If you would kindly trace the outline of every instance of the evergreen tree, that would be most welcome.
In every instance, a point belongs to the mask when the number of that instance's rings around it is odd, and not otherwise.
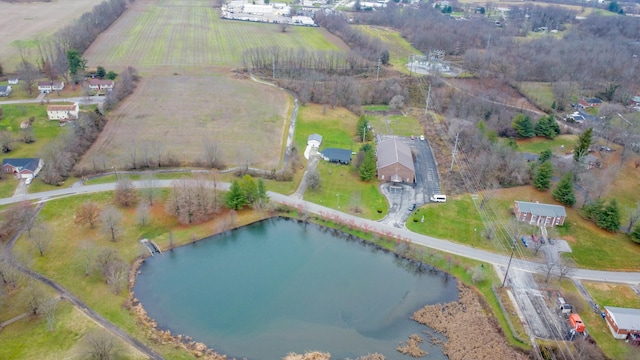
[[[639,223],[630,234],[632,240],[635,242],[640,244],[640,225]]]
[[[97,66],[96,73],[96,77],[103,79],[106,75],[106,69],[102,66]]]
[[[226,196],[225,201],[225,205],[230,209],[234,210],[238,210],[247,205],[247,200],[241,188],[240,184],[238,180],[234,180],[231,185],[229,191]]]
[[[535,134],[532,123],[531,118],[527,115],[520,113],[515,116],[513,121],[512,126],[515,131],[520,138],[527,138],[534,137]]]
[[[551,150],[546,149],[548,150],[543,150],[540,154],[539,158],[538,159],[539,162],[542,163],[546,161],[551,159],[552,155],[552,154]]]
[[[538,121],[534,129],[535,135],[538,136],[543,136],[549,139],[555,138],[560,132],[560,128],[555,119],[555,116],[551,115],[546,116],[542,116]]]
[[[607,206],[605,206],[602,210],[597,216],[596,224],[597,226],[610,232],[618,232],[620,225],[620,213],[615,199],[612,199]]]
[[[548,161],[546,161],[541,164],[538,167],[533,181],[535,188],[541,191],[544,191],[550,188],[551,182],[551,178],[553,174],[553,165]]]
[[[386,49],[384,50],[383,50],[380,56],[381,64],[386,66],[387,65],[389,64],[390,58],[390,54],[388,50]]]
[[[572,183],[573,174],[570,172],[563,176],[558,184],[552,194],[554,199],[567,206],[572,207],[576,202],[575,194],[573,188],[573,181]]]
[[[586,155],[588,155],[589,149],[592,143],[592,132],[593,128],[589,128],[580,135],[576,144],[573,151],[573,155],[574,161],[579,163],[583,160]]]
[[[75,77],[78,72],[83,72],[86,66],[87,60],[83,58],[79,51],[74,49],[67,50],[67,58],[69,66],[69,71],[71,75]]]
[[[257,184],[257,191],[258,199],[263,200],[268,200],[268,197],[266,187],[264,182],[262,178],[259,178]]]
[[[240,182],[240,188],[246,200],[246,204],[253,204],[258,198],[258,188],[256,183],[254,179],[250,175],[246,174],[242,178]]]
[[[372,180],[375,176],[376,172],[376,164],[375,157],[373,152],[366,152],[363,162],[360,166],[359,173],[360,178],[364,181],[368,181]]]
[[[366,141],[371,140],[371,135],[369,129],[369,125],[368,121],[364,115],[362,115],[359,119],[356,126],[356,133],[360,142],[361,140],[362,142]]]

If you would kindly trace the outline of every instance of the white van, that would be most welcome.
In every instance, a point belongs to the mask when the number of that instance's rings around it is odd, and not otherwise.
[[[436,194],[435,194],[430,197],[430,201],[435,202],[446,202],[446,195]]]

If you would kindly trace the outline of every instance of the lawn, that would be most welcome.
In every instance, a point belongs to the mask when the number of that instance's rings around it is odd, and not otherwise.
[[[321,177],[321,189],[314,191],[308,189],[304,196],[306,200],[344,211],[355,213],[356,208],[363,212],[359,215],[371,219],[381,219],[387,211],[388,205],[377,186],[377,182],[362,182],[352,165],[345,165],[331,164],[321,160],[317,167]],[[360,144],[356,142],[355,127],[358,120],[358,116],[343,108],[331,108],[318,105],[307,105],[300,108],[296,124],[295,143],[301,154],[306,147],[307,138],[310,134],[317,133],[323,136],[320,150],[333,147],[348,149],[354,152],[359,150]]]
[[[596,282],[583,281],[582,283],[594,300],[600,307],[602,309],[606,306],[633,308],[640,308],[640,297],[630,286],[621,284],[615,284]]]
[[[521,82],[519,86],[522,93],[537,106],[542,109],[550,109],[554,101],[554,96],[552,87],[551,83],[541,82]]]
[[[554,155],[563,155],[573,149],[577,140],[577,135],[561,135],[551,140],[541,137],[537,137],[526,139],[521,139],[517,140],[517,151],[538,154],[545,150],[551,150]]]
[[[395,135],[407,137],[411,135],[418,136],[423,133],[423,130],[415,116],[411,115],[404,116],[402,115],[381,115],[373,114],[367,116],[368,121],[375,131],[379,134]]]
[[[580,216],[578,209],[566,208],[568,217],[564,226],[557,228],[560,236],[568,242],[573,252],[564,255],[574,260],[579,267],[594,269],[636,271],[640,270],[640,245],[633,243],[626,235],[608,233]],[[476,209],[470,195],[462,195],[455,197],[449,197],[444,204],[429,204],[418,209],[409,219],[407,226],[411,231],[485,249],[506,252],[503,244],[494,240],[488,241],[481,237],[486,227]],[[543,203],[557,204],[552,198],[550,191],[540,192],[529,186],[492,191],[489,207],[495,222],[508,226],[512,217],[511,210],[515,200],[536,201]],[[530,229],[521,228],[519,232],[528,233]],[[531,247],[529,252],[522,253],[526,256],[532,255]],[[424,215],[424,222],[420,221]]]
[[[183,165],[192,165],[204,156],[205,144],[217,143],[223,162],[230,167],[239,164],[263,168],[269,170],[280,167],[282,159],[281,155],[289,122],[288,116],[294,100],[286,93],[273,87],[254,82],[245,77],[238,77],[220,70],[202,74],[197,71],[186,72],[179,75],[157,74],[143,79],[136,89],[116,110],[109,114],[109,121],[99,137],[82,159],[79,165],[92,170],[94,158],[100,164],[107,164],[103,171],[115,166],[119,169],[127,168],[131,163],[131,157],[135,155],[139,159],[143,153],[159,153],[164,157],[171,156]]]
[[[388,204],[386,200],[379,190],[376,181],[368,182],[364,182],[360,180],[358,175],[352,165],[344,165],[329,163],[322,160],[318,165],[318,169],[321,179],[321,188],[318,190],[307,190],[304,195],[304,199],[308,201],[320,204],[324,206],[370,219],[380,219],[384,217],[388,210]]]
[[[250,48],[275,46],[311,50],[338,50],[346,48],[342,42],[331,36],[324,29],[318,28],[295,26],[289,27],[286,32],[281,32],[277,25],[239,21],[224,20],[219,17],[218,10],[213,8],[210,1],[204,0],[187,1],[181,0],[163,0],[156,2],[136,2],[129,5],[130,9],[94,42],[84,55],[88,60],[88,67],[100,65],[112,68],[122,68],[132,65],[140,69],[162,67],[172,72],[179,68],[219,66],[240,66],[243,52]]]
[[[358,119],[356,115],[344,108],[338,107],[332,109],[328,106],[324,107],[320,105],[311,104],[300,107],[294,137],[294,141],[300,153],[303,153],[307,143],[308,136],[315,133],[319,134],[323,137],[321,147],[321,149],[329,147],[336,147],[350,149],[353,151],[358,151],[360,145],[355,142],[356,138],[356,126]]]
[[[36,142],[28,144],[18,141],[13,142],[14,149],[9,153],[3,155],[3,157],[23,158],[24,157],[35,157],[43,146],[67,129],[59,127],[58,121],[49,121],[47,115],[46,106],[35,104],[21,104],[19,105],[1,105],[3,112],[2,120],[0,120],[0,131],[7,131],[11,132],[15,139],[18,137],[21,131],[20,126],[22,122],[28,122],[30,117],[34,117],[35,121],[32,125],[33,132]]]
[[[411,45],[406,39],[404,39],[398,31],[390,28],[377,26],[365,25],[356,25],[355,27],[368,35],[380,40],[387,45],[390,56],[390,63],[395,70],[408,74],[409,70],[405,66],[407,63],[410,55],[421,55],[422,53]]]

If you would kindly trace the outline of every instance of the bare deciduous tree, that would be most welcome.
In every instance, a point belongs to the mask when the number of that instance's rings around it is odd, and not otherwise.
[[[90,240],[86,240],[81,243],[80,248],[82,251],[82,255],[84,263],[85,271],[85,276],[89,276],[90,274],[91,267],[93,255],[95,248],[94,242]]]
[[[141,201],[138,205],[136,211],[136,221],[138,225],[143,226],[147,225],[150,219],[150,208],[149,204],[145,201]]]
[[[33,315],[37,315],[40,308],[46,300],[46,295],[42,288],[34,281],[32,280],[27,283],[25,291],[23,295],[23,303],[27,308],[28,311]]]
[[[96,202],[90,201],[86,201],[77,209],[75,217],[75,223],[80,225],[84,225],[88,224],[90,228],[94,228],[97,223],[98,223],[100,211],[98,206]]]
[[[149,206],[153,206],[155,198],[156,198],[159,192],[157,188],[158,184],[157,178],[153,173],[144,174],[141,178],[141,187],[139,191],[140,192],[140,196],[144,201],[148,203]]]
[[[321,177],[317,169],[315,168],[306,173],[306,178],[307,184],[310,189],[315,191],[316,190],[320,189],[321,183]]]
[[[42,258],[48,249],[50,244],[53,239],[53,230],[49,224],[38,221],[35,221],[34,223],[32,235],[28,238],[30,242],[38,252]]]
[[[44,317],[47,323],[47,329],[51,332],[54,330],[56,317],[57,304],[59,299],[55,298],[45,302],[39,307],[38,311],[38,315]]]
[[[203,160],[204,166],[211,168],[215,168],[219,169],[223,167],[222,152],[220,147],[217,142],[216,142],[208,138],[203,145]]]
[[[120,347],[115,337],[103,330],[92,330],[83,337],[82,342],[83,353],[86,359],[95,360],[110,360],[118,358],[121,351]]]
[[[628,225],[626,229],[626,233],[629,234],[633,229],[635,225],[640,218],[640,202],[638,202],[636,207],[633,209],[629,209],[628,214]]]
[[[174,181],[171,194],[166,206],[166,210],[169,214],[176,215],[181,224],[188,224],[201,222],[209,219],[217,210],[214,205],[214,193],[211,189],[208,182],[205,177],[197,177],[194,179],[182,179]]]
[[[107,206],[102,210],[100,214],[100,218],[102,225],[102,232],[106,234],[110,239],[113,242],[117,241],[123,230],[121,226],[122,219],[123,217],[120,211],[116,208],[112,206]]]
[[[133,182],[129,178],[125,176],[121,176],[117,181],[114,195],[116,204],[120,206],[127,207],[134,205],[137,200],[137,197]]]

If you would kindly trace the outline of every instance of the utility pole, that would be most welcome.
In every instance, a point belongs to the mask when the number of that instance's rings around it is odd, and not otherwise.
[[[381,63],[381,59],[379,56],[377,63],[377,69],[376,76],[376,80],[378,80],[379,76],[380,69]]]
[[[272,64],[272,79],[275,79],[275,70],[276,68],[275,59],[274,57]]]
[[[452,154],[452,160],[450,168],[450,172],[454,171],[453,170],[454,163],[457,152],[457,148],[459,137],[459,131],[456,135],[456,138],[454,148]]]
[[[431,84],[429,84],[428,93],[426,99],[425,114],[424,112],[425,117],[427,115],[429,106],[430,100]]]
[[[514,254],[515,244],[515,240],[512,245],[512,249],[511,253],[505,274],[501,287],[503,288],[505,285],[507,277],[510,267],[511,262]]]

